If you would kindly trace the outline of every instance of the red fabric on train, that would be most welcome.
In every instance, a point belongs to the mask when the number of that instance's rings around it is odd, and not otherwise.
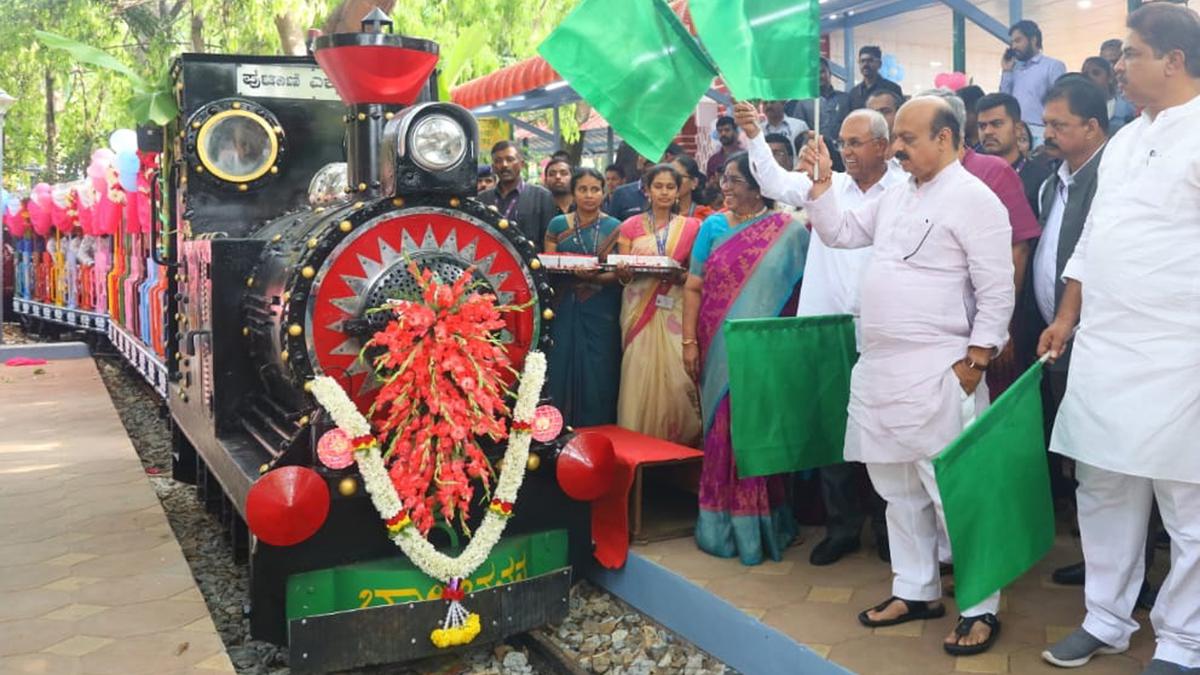
[[[695,449],[652,437],[613,425],[577,429],[604,434],[612,441],[616,459],[616,467],[613,486],[608,493],[593,502],[591,515],[592,535],[595,545],[594,557],[606,568],[617,569],[624,565],[629,547],[629,496],[633,483],[636,468],[639,464],[652,463],[703,457],[703,453]]]

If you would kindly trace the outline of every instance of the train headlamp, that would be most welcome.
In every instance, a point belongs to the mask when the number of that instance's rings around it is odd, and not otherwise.
[[[466,133],[461,125],[446,115],[434,114],[420,118],[413,126],[408,145],[411,158],[419,166],[429,171],[444,171],[453,167],[460,163],[466,155],[468,143]]]

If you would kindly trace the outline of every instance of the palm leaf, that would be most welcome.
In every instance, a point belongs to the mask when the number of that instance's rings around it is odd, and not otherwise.
[[[135,87],[147,89],[146,81],[128,65],[110,54],[100,49],[57,34],[35,29],[34,33],[38,40],[48,47],[65,51],[72,55],[79,61],[86,64],[118,72],[128,77]]]

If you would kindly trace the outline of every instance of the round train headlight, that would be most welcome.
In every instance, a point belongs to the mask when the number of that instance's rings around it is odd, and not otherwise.
[[[446,115],[434,114],[423,118],[414,125],[409,137],[410,157],[421,167],[430,171],[442,171],[453,167],[463,160],[467,150],[467,139],[463,127]]]

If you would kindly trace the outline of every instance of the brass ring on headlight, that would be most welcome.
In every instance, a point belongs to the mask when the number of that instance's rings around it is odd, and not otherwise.
[[[242,108],[232,108],[215,113],[204,121],[198,132],[195,147],[197,157],[203,168],[213,176],[228,183],[243,184],[252,182],[268,174],[279,158],[279,146],[280,140],[273,125],[256,112]],[[207,143],[212,132],[223,122],[235,118],[242,118],[250,120],[260,128],[266,136],[269,146],[269,152],[251,171],[241,174],[232,173],[221,168],[218,158],[214,159],[208,152]]]

